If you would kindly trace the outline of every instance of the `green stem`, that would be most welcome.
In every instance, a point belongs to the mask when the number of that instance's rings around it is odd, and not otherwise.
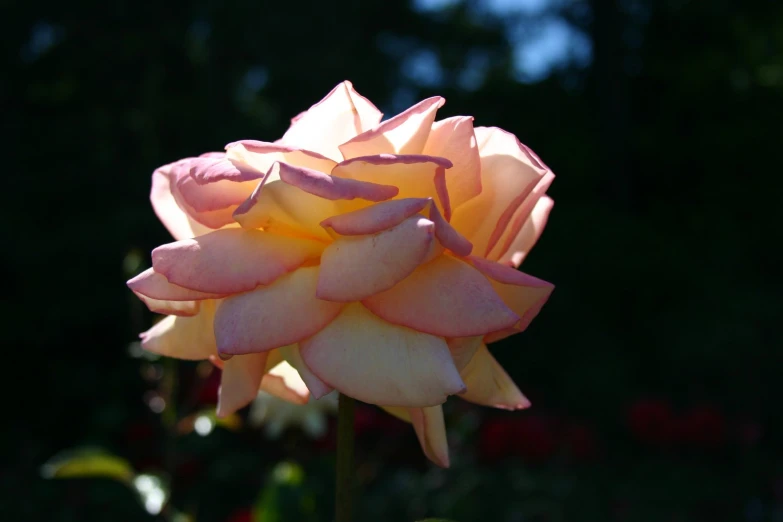
[[[354,420],[355,400],[345,395],[339,394],[338,418],[336,480],[336,499],[335,518],[336,522],[351,522],[352,516],[352,502],[354,467],[353,461],[354,453]]]

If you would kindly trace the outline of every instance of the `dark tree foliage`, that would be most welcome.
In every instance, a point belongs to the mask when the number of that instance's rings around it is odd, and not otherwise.
[[[228,520],[238,508],[256,503],[276,462],[289,458],[303,465],[316,511],[291,515],[296,520],[330,520],[331,453],[296,434],[272,443],[252,429],[169,440],[143,398],[155,385],[147,363],[128,356],[127,344],[154,319],[140,309],[123,282],[149,262],[148,251],[170,239],[147,203],[151,173],[157,166],[244,138],[277,140],[293,117],[346,78],[389,115],[424,97],[440,93],[448,100],[440,115],[471,114],[477,124],[504,127],[538,152],[558,176],[549,193],[557,201],[546,231],[523,269],[558,285],[553,297],[528,331],[494,345],[493,352],[533,402],[531,412],[502,414],[484,409],[448,406],[455,466],[449,473],[431,471],[420,454],[411,430],[395,431],[390,443],[374,432],[360,437],[361,520],[408,520],[443,514],[458,520],[774,521],[783,516],[783,426],[781,422],[781,263],[779,258],[783,95],[783,3],[774,1],[616,0],[551,1],[547,15],[558,16],[589,37],[593,54],[588,64],[564,63],[543,80],[524,84],[515,79],[509,29],[534,31],[539,19],[523,10],[498,17],[477,0],[454,3],[430,12],[390,0],[279,2],[256,0],[139,2],[82,0],[78,2],[5,2],[1,7],[3,72],[0,76],[4,164],[3,302],[6,409],[1,435],[0,516],[3,520],[150,520],[127,489],[107,479],[46,480],[39,467],[56,452],[75,446],[99,445],[129,460],[137,470],[165,469],[173,478],[172,505],[200,520]],[[423,80],[410,72],[409,58],[423,52],[436,56],[439,69]],[[187,404],[196,366],[182,363],[175,403]],[[476,83],[462,80],[480,62]]]

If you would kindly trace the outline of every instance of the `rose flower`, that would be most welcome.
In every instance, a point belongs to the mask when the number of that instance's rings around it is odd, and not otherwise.
[[[287,384],[278,366],[285,363],[295,368],[315,399],[335,391],[382,408],[412,423],[426,455],[438,465],[448,466],[448,453],[441,405],[451,394],[481,405],[511,409],[526,408],[529,403],[487,349],[486,344],[525,329],[548,298],[554,286],[516,270],[539,237],[554,202],[544,194],[554,177],[548,167],[513,135],[498,128],[473,127],[473,118],[460,116],[434,121],[444,99],[432,97],[381,123],[382,113],[345,81],[307,111],[294,118],[288,131],[275,143],[245,140],[227,144],[225,153],[209,153],[161,167],[153,175],[152,202],[157,215],[177,240],[152,250],[152,267],[127,283],[152,311],[170,315],[141,336],[144,347],[159,354],[187,359],[221,358],[225,361],[218,410],[224,416],[251,402],[260,389],[304,404],[310,398],[298,386]]]

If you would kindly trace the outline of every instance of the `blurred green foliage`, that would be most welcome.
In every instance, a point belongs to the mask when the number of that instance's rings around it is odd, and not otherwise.
[[[477,125],[495,125],[513,131],[559,174],[550,192],[556,203],[548,228],[523,270],[558,284],[551,301],[527,332],[499,343],[492,350],[535,404],[530,415],[550,416],[565,427],[522,426],[517,444],[528,449],[494,461],[485,455],[496,442],[486,425],[507,415],[448,405],[454,467],[448,473],[426,465],[410,429],[360,437],[357,474],[362,489],[361,520],[396,521],[443,515],[459,521],[783,521],[783,429],[779,407],[781,265],[777,250],[781,185],[779,154],[783,132],[783,3],[760,0],[593,0],[551,1],[537,14],[512,8],[500,16],[476,0],[449,2],[432,11],[383,0],[320,2],[175,1],[160,3],[77,1],[3,4],[3,73],[0,77],[4,138],[4,336],[9,408],[1,434],[0,517],[4,520],[150,520],[126,486],[107,479],[45,480],[40,467],[61,450],[86,445],[105,447],[139,472],[172,474],[171,505],[200,521],[227,521],[237,509],[268,513],[262,520],[331,520],[331,450],[293,433],[281,441],[268,442],[252,429],[175,436],[149,407],[166,378],[160,361],[129,358],[126,347],[152,320],[123,285],[129,274],[145,267],[150,249],[170,239],[148,206],[149,176],[156,166],[243,138],[277,139],[293,117],[346,78],[388,115],[423,97],[440,93],[448,100],[440,115],[473,114]],[[540,81],[520,84],[513,66],[515,46],[524,44],[546,16],[561,19],[592,42],[591,60],[566,62]],[[176,388],[163,407],[179,406],[181,417],[197,411],[200,380],[196,366],[181,363]],[[673,414],[644,410],[629,421],[629,408],[649,396],[666,404]],[[575,458],[574,425],[594,441],[588,458]],[[301,482],[281,483],[274,478],[281,461],[302,470]],[[413,75],[410,58],[425,50],[439,66]],[[671,424],[672,433],[664,437],[654,429]]]

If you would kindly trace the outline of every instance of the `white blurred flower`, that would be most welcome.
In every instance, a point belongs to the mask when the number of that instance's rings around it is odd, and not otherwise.
[[[338,393],[334,391],[317,400],[311,396],[306,404],[295,404],[281,399],[268,393],[261,391],[251,405],[248,417],[249,424],[258,426],[263,425],[265,433],[269,438],[277,438],[289,427],[295,427],[299,428],[312,438],[317,439],[323,437],[327,430],[327,415],[337,411],[338,401]]]

